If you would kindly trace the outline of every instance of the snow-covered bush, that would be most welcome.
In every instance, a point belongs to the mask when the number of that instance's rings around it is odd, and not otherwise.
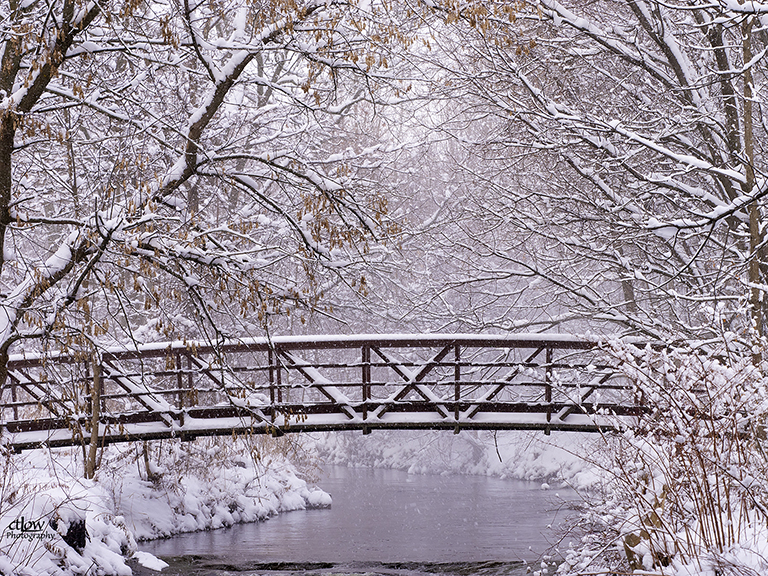
[[[219,528],[236,523],[261,520],[283,511],[330,505],[330,496],[319,489],[309,487],[282,453],[286,448],[282,443],[263,438],[256,441],[228,438],[203,438],[186,444],[174,439],[157,442],[113,445],[105,448],[102,465],[94,479],[84,479],[81,451],[76,448],[49,450],[32,450],[18,455],[5,450],[0,468],[0,573],[4,576],[71,576],[75,574],[99,574],[130,575],[128,560],[161,564],[149,554],[136,552],[136,540],[168,536],[183,532]]]
[[[83,574],[107,574],[130,575],[131,570],[125,561],[136,551],[136,543],[123,518],[108,506],[107,492],[104,486],[82,477],[82,469],[77,466],[78,456],[74,450],[66,450],[51,454],[39,450],[19,455],[3,451],[3,471],[0,488],[0,573],[10,576],[29,576]]]
[[[239,523],[263,520],[279,512],[330,505],[330,496],[318,489],[311,489],[291,461],[285,457],[283,440],[265,437],[229,438],[206,437],[188,443],[172,440],[122,447],[121,452],[133,455],[127,459],[120,460],[113,447],[113,465],[106,463],[99,472],[99,480],[110,492],[113,509],[124,516],[126,523],[137,539],[149,539],[198,530],[215,529]]]
[[[583,520],[593,528],[580,550],[572,552],[560,572],[579,572],[596,562],[611,563],[611,559],[593,560],[600,552],[613,552],[630,569],[652,570],[666,574],[727,574],[732,567],[739,574],[765,574],[768,569],[768,528],[768,461],[766,457],[765,417],[768,412],[766,393],[768,381],[749,358],[730,359],[726,354],[712,353],[706,355],[677,349],[637,349],[629,345],[613,345],[613,351],[622,363],[622,369],[650,411],[621,434],[605,434],[603,460],[594,462],[604,470],[606,487],[604,500],[585,514]],[[594,530],[595,525],[604,528],[599,537]]]

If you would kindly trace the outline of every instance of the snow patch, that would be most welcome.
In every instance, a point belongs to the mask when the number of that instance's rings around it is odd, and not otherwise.
[[[151,570],[160,571],[164,568],[170,565],[151,554],[143,551],[136,551],[133,557],[137,560],[139,564]]]

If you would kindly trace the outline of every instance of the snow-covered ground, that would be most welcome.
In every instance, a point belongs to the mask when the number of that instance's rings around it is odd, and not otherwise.
[[[0,572],[6,575],[31,576],[100,573],[127,575],[132,573],[126,559],[132,558],[148,568],[159,569],[164,564],[147,553],[137,553],[136,540],[164,537],[183,532],[218,528],[236,523],[261,520],[283,511],[331,505],[330,495],[311,487],[298,476],[296,468],[278,451],[267,452],[242,444],[233,448],[232,439],[203,439],[191,444],[166,441],[152,447],[145,458],[142,444],[129,444],[111,447],[105,451],[99,472],[94,480],[83,479],[82,454],[78,449],[55,450],[49,453],[39,450],[8,456],[4,462],[0,500],[0,525],[3,531],[0,543]],[[88,536],[77,541],[77,525],[84,520]]]

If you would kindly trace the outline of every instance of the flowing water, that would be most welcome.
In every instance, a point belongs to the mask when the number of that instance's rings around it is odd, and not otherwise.
[[[542,490],[541,483],[504,480],[479,476],[441,476],[408,474],[402,471],[360,468],[328,467],[318,485],[333,496],[331,509],[301,511],[282,514],[265,522],[239,525],[226,529],[182,535],[166,540],[141,543],[140,548],[172,564],[162,574],[198,576],[252,575],[269,576],[316,576],[347,575],[420,576],[442,574],[449,576],[509,576],[525,574],[529,565],[540,570],[542,558],[559,537],[558,527],[571,514],[575,494],[569,489]]]

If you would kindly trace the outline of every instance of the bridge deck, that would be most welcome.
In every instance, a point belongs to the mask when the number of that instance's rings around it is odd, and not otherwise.
[[[432,334],[428,335],[323,336],[252,339],[212,346],[198,343],[159,343],[128,349],[107,350],[102,354],[95,379],[93,362],[75,354],[14,356],[9,362],[9,378],[0,396],[0,423],[3,441],[18,449],[79,444],[90,440],[93,408],[98,408],[99,442],[104,443],[165,438],[191,439],[197,436],[346,430],[407,429],[486,430],[513,429],[601,431],[632,423],[645,411],[629,382],[616,371],[616,362],[593,341],[567,336],[532,334],[493,336]]]

